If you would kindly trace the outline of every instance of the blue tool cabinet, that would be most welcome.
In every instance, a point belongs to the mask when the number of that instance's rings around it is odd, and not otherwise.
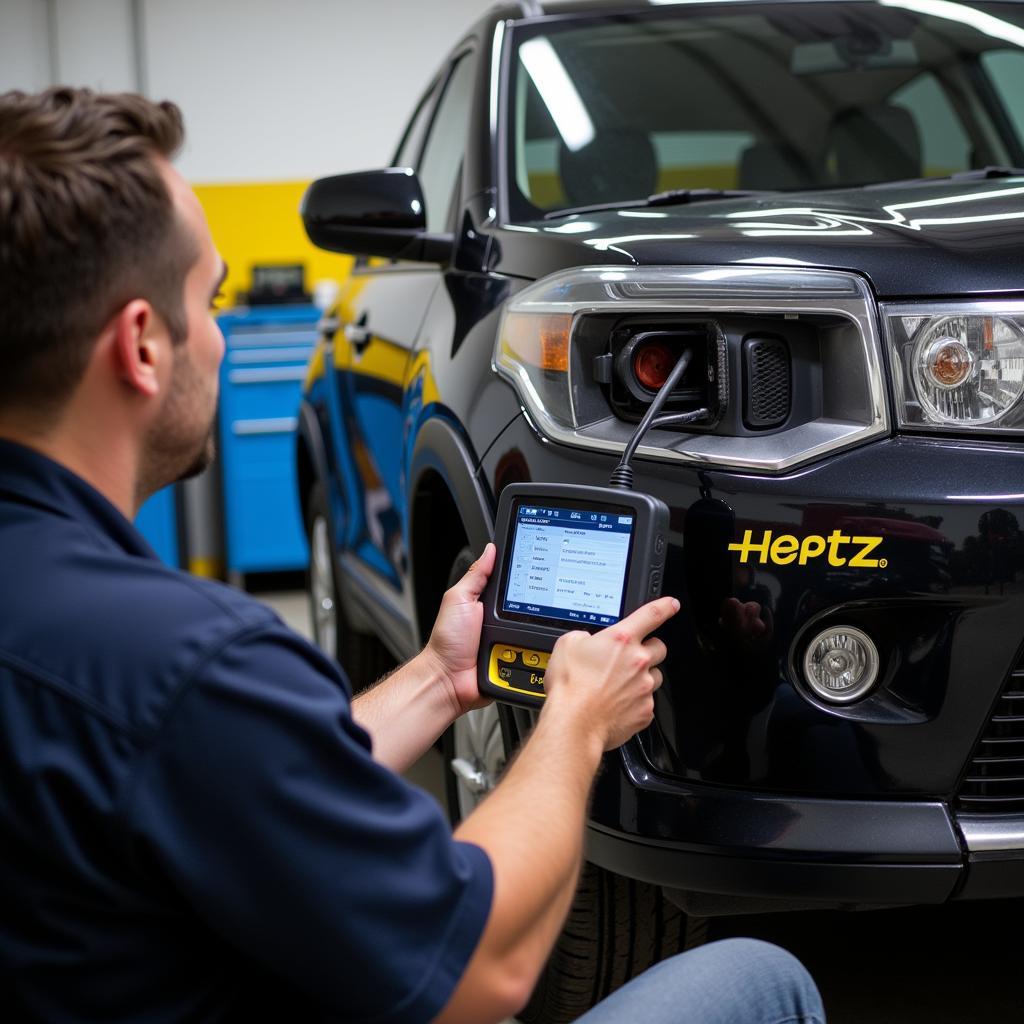
[[[312,305],[237,308],[220,315],[219,323],[225,337],[226,350],[221,369],[219,421],[227,570],[232,579],[250,572],[300,569],[307,564],[307,548],[296,488],[295,436],[302,383],[317,337],[316,325],[321,312]]]

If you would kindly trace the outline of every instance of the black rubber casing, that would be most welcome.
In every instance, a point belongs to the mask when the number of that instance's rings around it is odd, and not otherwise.
[[[493,649],[500,645],[514,650],[542,653],[546,657],[560,636],[569,631],[579,629],[595,632],[604,627],[591,623],[512,615],[501,610],[501,596],[505,590],[511,555],[516,506],[526,503],[555,506],[561,501],[584,506],[591,511],[609,510],[619,513],[628,509],[634,516],[630,553],[624,585],[623,618],[642,605],[660,596],[668,541],[669,512],[664,502],[648,494],[617,489],[576,485],[523,483],[509,485],[500,492],[495,532],[497,551],[496,568],[483,594],[484,618],[478,665],[478,680],[481,693],[508,704],[535,708],[543,704],[542,683],[536,685],[536,693],[527,693],[491,682],[490,673]]]

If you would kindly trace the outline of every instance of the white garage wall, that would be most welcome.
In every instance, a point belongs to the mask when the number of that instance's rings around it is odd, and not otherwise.
[[[489,0],[443,0],[439,4],[402,0],[149,0],[144,9],[149,94],[174,98],[185,110],[190,141],[180,163],[184,175],[198,181],[257,180],[313,176],[386,164],[417,95],[456,38],[490,5]]]
[[[57,81],[79,85],[86,85],[101,91],[123,91],[137,88],[131,15],[131,0],[61,0],[48,4],[53,32]]]
[[[51,59],[47,29],[47,8],[45,0],[0,0],[0,92],[16,87],[30,92],[43,88],[51,83]]]
[[[409,0],[4,0],[0,0],[0,88],[38,89],[54,81],[106,89],[140,88],[154,98],[171,98],[184,108],[189,144],[178,163],[183,173],[193,181],[208,183],[306,179],[323,174],[386,164],[416,97],[450,46],[491,4],[491,0],[443,0],[434,4]]]

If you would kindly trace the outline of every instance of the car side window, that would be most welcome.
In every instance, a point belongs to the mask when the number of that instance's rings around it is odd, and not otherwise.
[[[991,79],[996,91],[1003,103],[1017,136],[1017,146],[1024,149],[1024,52],[1003,50],[986,52],[981,58],[983,66]]]
[[[910,115],[917,133],[920,152],[921,173],[925,176],[943,176],[968,169],[972,166],[972,145],[959,116],[935,76],[926,72],[917,76],[890,97],[891,104],[906,109]]]
[[[440,83],[436,81],[428,90],[420,101],[406,128],[391,164],[396,167],[416,167],[430,120]]]
[[[458,180],[469,127],[469,117],[477,60],[475,54],[467,53],[458,59],[448,79],[429,133],[418,169],[418,176],[424,197],[427,231],[442,232],[447,229],[452,198],[455,185]]]

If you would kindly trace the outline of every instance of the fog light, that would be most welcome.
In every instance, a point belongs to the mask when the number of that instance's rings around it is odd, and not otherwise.
[[[805,653],[803,665],[805,679],[816,695],[827,701],[835,703],[849,703],[866,695],[877,679],[879,667],[879,656],[876,646],[864,632],[854,627],[836,626],[821,632],[812,640]]]

